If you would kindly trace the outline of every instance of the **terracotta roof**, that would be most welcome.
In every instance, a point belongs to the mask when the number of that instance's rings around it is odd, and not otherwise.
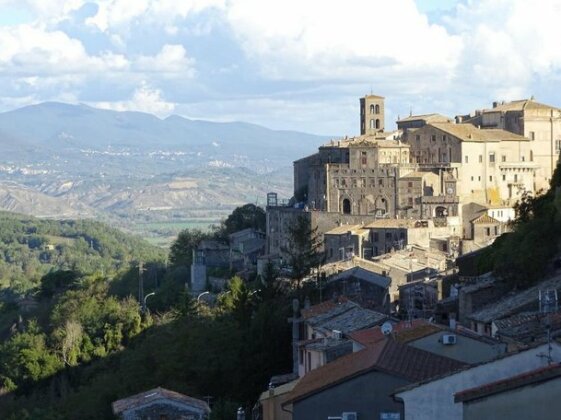
[[[393,325],[392,335],[395,340],[401,343],[406,343],[442,330],[442,328],[430,323],[423,319],[415,319],[410,322],[406,321],[402,321]],[[348,335],[353,340],[365,346],[370,346],[385,339],[385,335],[381,331],[380,326],[353,332]]]
[[[383,288],[387,288],[391,284],[391,280],[390,278],[358,266],[343,271],[333,276],[328,279],[328,284],[334,282],[341,280],[341,279],[354,278],[365,281]]]
[[[555,289],[561,293],[561,275],[557,276],[541,282],[532,287],[506,297],[499,301],[486,306],[480,310],[469,315],[468,318],[479,322],[489,323],[515,314],[519,312],[538,309],[538,302],[539,290]]]
[[[504,319],[495,321],[494,324],[497,329],[496,335],[501,338],[507,338],[525,344],[540,340],[544,340],[547,336],[548,326],[552,334],[557,334],[561,328],[561,313],[550,313],[547,317],[545,314],[536,312],[525,313],[517,314]]]
[[[373,228],[410,228],[421,227],[418,220],[408,219],[378,219],[366,225],[365,227],[370,229]]]
[[[464,124],[446,123],[430,123],[429,125],[460,139],[461,141],[472,142],[488,142],[511,141],[530,141],[527,138],[502,129],[481,129],[469,123]]]
[[[415,121],[438,122],[448,122],[452,121],[452,119],[443,115],[436,113],[432,113],[428,114],[416,115],[411,115],[405,118],[399,119],[396,123],[404,122]]]
[[[327,312],[348,301],[347,297],[341,296],[335,300],[330,300],[314,305],[307,309],[301,309],[301,315],[304,320]]]
[[[405,175],[400,177],[399,179],[415,179],[422,178],[427,175],[431,174],[431,172],[423,172],[413,171],[415,172],[411,172]]]
[[[508,378],[486,384],[459,392],[454,395],[454,402],[467,402],[522,387],[548,381],[557,378],[561,377],[561,364],[556,363],[551,365],[527,372]]]
[[[505,104],[498,104],[495,108],[487,109],[483,111],[484,113],[499,112],[516,111],[520,111],[530,109],[558,109],[558,108],[541,103],[537,102],[532,99],[524,99],[503,103]]]
[[[116,401],[112,403],[113,413],[118,414],[131,409],[137,408],[155,401],[167,399],[186,404],[204,412],[209,413],[210,409],[206,402],[201,400],[196,399],[177,392],[158,387],[154,389],[141,393],[122,399]]]
[[[485,213],[481,215],[472,220],[471,222],[475,224],[500,224],[500,222],[496,219],[490,216],[486,213]]]
[[[360,351],[344,356],[334,361],[307,373],[294,388],[286,404],[300,400],[352,378],[368,372],[378,370],[414,382],[423,380],[466,367],[466,364],[409,346],[401,344],[392,339],[386,339]]]
[[[364,225],[341,225],[325,233],[326,234],[336,235],[347,234],[349,231],[353,234],[364,234],[368,232],[368,230],[364,229]]]

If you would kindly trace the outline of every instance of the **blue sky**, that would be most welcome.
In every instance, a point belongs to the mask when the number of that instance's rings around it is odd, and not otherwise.
[[[149,112],[164,118],[172,113],[192,118],[222,121],[242,120],[275,128],[335,135],[353,135],[358,131],[358,98],[371,91],[386,97],[386,126],[391,128],[396,118],[410,113],[440,112],[451,116],[490,106],[493,100],[508,100],[534,96],[540,101],[561,107],[561,50],[556,29],[561,18],[561,0],[543,0],[535,3],[524,0],[286,0],[282,2],[265,0],[0,0],[0,112],[44,101],[83,103],[103,108]]]

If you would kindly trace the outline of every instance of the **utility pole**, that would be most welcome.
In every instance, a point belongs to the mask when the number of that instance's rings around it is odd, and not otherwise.
[[[138,295],[139,302],[141,306],[144,305],[144,300],[143,279],[143,274],[145,270],[144,265],[143,267],[143,262],[141,261],[138,266],[139,273],[139,297]]]

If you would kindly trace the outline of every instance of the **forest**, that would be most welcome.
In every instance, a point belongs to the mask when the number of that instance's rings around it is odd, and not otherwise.
[[[210,306],[193,298],[185,287],[191,250],[202,237],[211,237],[225,240],[229,232],[263,223],[262,210],[249,205],[238,209],[213,232],[185,231],[177,238],[168,255],[134,238],[93,222],[59,222],[34,219],[18,215],[2,214],[2,247],[14,256],[27,247],[24,257],[3,260],[8,276],[0,310],[0,412],[4,419],[112,419],[111,401],[159,386],[211,401],[213,419],[231,419],[240,405],[249,412],[272,375],[291,372],[290,312],[293,291],[279,287],[272,267],[261,277],[246,281],[234,276],[225,292]],[[156,292],[148,301],[148,309],[145,313],[137,301],[140,274],[143,278],[145,293]],[[35,303],[24,307],[20,306],[22,296]],[[138,268],[138,261],[143,261],[145,270],[141,273]],[[34,266],[26,278],[26,266]],[[45,252],[51,253],[49,258],[40,256]]]

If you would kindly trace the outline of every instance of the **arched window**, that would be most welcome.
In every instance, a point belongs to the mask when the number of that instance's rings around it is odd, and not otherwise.
[[[379,114],[380,112],[380,106],[381,105],[377,104],[375,106],[375,114]]]
[[[376,124],[374,119],[371,119],[370,122],[370,129],[374,129],[376,128]]]
[[[370,113],[373,114],[375,113],[375,107],[372,103],[370,106]]]
[[[343,214],[350,214],[351,212],[351,204],[349,199],[344,199],[342,204],[343,210]]]
[[[375,124],[375,128],[378,129],[380,128],[380,120],[378,119],[376,119]]]

